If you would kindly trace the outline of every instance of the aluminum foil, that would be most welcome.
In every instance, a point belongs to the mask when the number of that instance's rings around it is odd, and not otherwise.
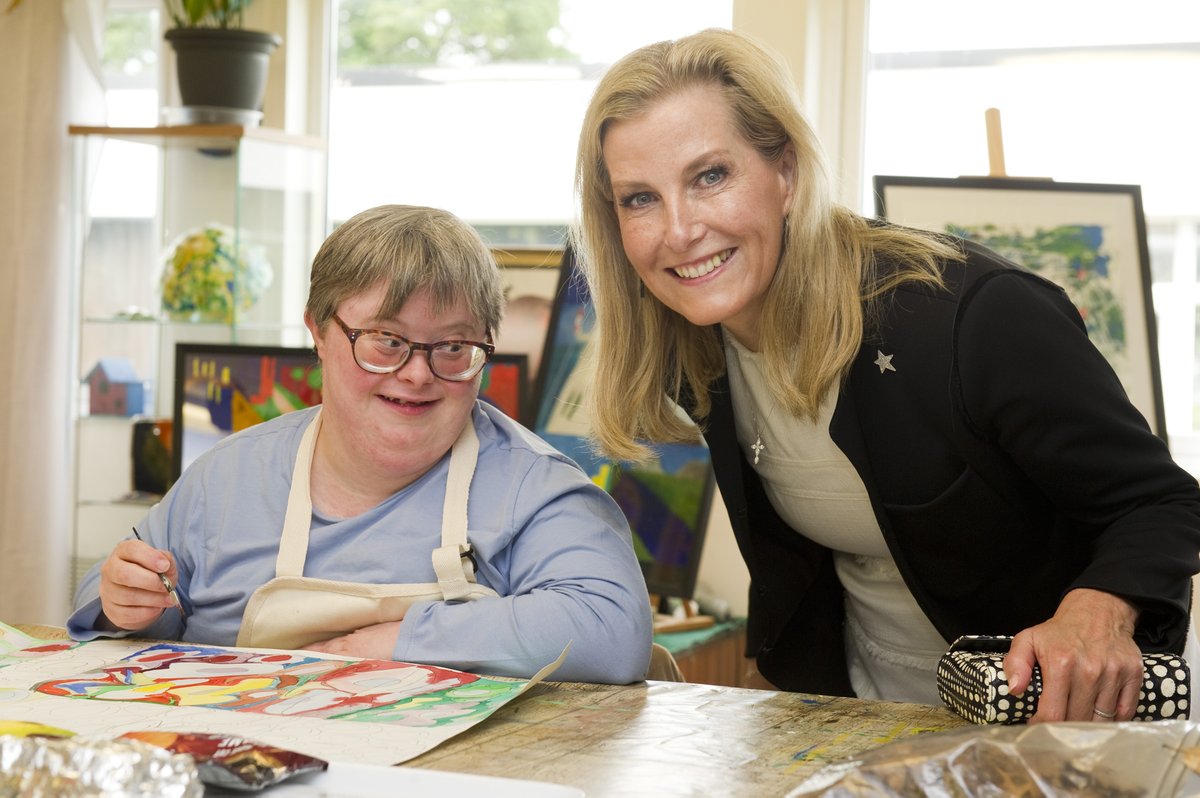
[[[0,798],[19,796],[23,798],[116,798],[202,798],[204,789],[193,758],[139,742],[85,737],[60,738],[0,736]]]

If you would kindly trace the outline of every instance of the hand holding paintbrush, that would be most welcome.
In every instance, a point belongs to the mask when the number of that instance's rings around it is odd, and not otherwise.
[[[157,574],[168,594],[172,599],[182,618],[186,619],[186,614],[183,609],[177,591],[169,578],[162,572]],[[137,527],[133,527],[133,533],[137,540],[142,541],[142,539],[136,528]]]

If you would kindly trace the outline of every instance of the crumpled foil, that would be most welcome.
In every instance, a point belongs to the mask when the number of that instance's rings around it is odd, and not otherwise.
[[[19,795],[23,798],[110,798],[202,798],[205,790],[192,757],[134,741],[83,737],[62,738],[5,736],[0,736],[0,798]]]
[[[958,728],[909,737],[823,767],[790,792],[786,798],[892,798],[982,796],[1058,798],[1191,798],[1200,795],[1200,722],[1176,721],[1105,723],[1062,722],[1033,725],[993,725]]]

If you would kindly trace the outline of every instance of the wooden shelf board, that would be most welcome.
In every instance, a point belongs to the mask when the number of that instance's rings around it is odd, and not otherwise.
[[[78,136],[100,136],[142,143],[150,143],[162,146],[176,144],[182,146],[194,146],[199,142],[219,142],[227,146],[231,142],[235,143],[243,138],[296,145],[317,149],[325,147],[321,137],[292,134],[272,128],[253,127],[236,124],[190,124],[186,125],[163,125],[151,127],[125,127],[74,125],[68,125],[68,134]]]

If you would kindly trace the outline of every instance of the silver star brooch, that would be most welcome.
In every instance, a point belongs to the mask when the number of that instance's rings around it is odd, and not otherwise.
[[[896,368],[892,364],[892,360],[895,355],[890,354],[886,355],[877,349],[878,358],[873,363],[878,366],[881,374],[888,370],[895,372]]]

